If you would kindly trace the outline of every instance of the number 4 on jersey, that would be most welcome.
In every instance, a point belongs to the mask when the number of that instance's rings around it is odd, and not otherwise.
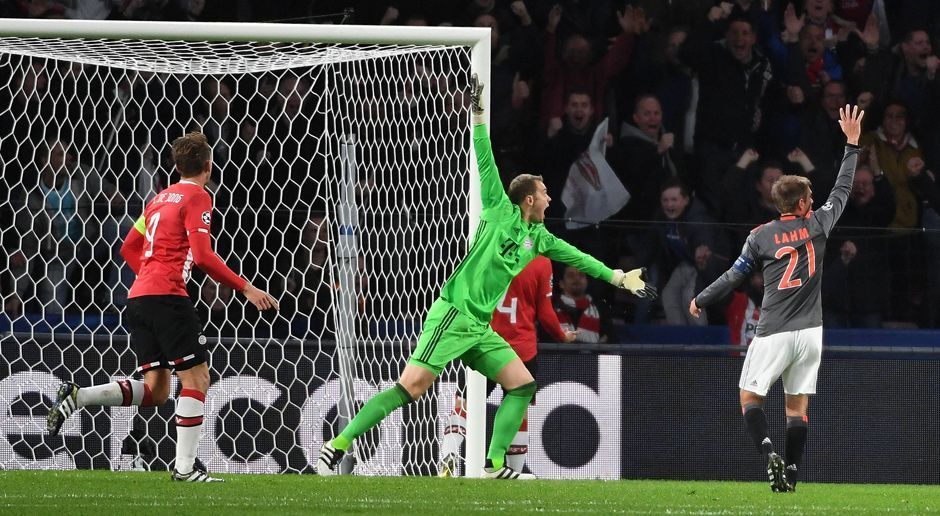
[[[518,299],[515,297],[508,298],[505,296],[501,303],[497,306],[497,310],[501,313],[508,314],[511,324],[516,324],[517,320],[517,311]],[[506,304],[507,300],[509,302],[508,307]]]
[[[799,251],[795,248],[790,246],[783,246],[775,254],[775,258],[780,259],[785,256],[789,256],[789,260],[788,265],[778,285],[778,290],[782,290],[799,287],[804,283],[801,279],[792,277],[796,269],[800,255]],[[812,241],[806,241],[805,246],[808,263],[809,278],[813,276],[816,270],[815,258],[815,251]]]

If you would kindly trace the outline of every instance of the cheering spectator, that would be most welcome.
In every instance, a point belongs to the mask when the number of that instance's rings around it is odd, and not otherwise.
[[[923,154],[917,142],[908,129],[908,108],[898,101],[892,101],[886,106],[881,124],[875,131],[864,134],[860,141],[861,147],[869,147],[868,163],[872,170],[883,170],[894,190],[896,205],[896,212],[890,226],[904,228],[914,228],[918,221],[918,212],[919,204],[910,184],[911,175],[907,168],[907,163],[913,158],[923,158]]]
[[[655,37],[651,32],[637,37],[636,46],[627,73],[621,74],[617,83],[617,101],[618,111],[624,113],[632,112],[640,96],[650,94],[654,95],[660,102],[662,114],[662,125],[675,135],[674,148],[684,150],[685,142],[686,119],[692,97],[692,81],[691,70],[678,59],[678,52],[688,35],[688,29],[680,26],[670,29],[664,39]]]
[[[775,67],[779,68],[778,76],[785,84],[800,87],[807,93],[812,89],[817,89],[829,81],[842,79],[842,69],[833,51],[826,47],[826,27],[813,23],[804,23],[803,19],[795,17],[793,4],[789,4],[785,12],[785,31],[779,36],[775,33],[770,35],[768,48]]]
[[[884,272],[891,269],[887,257],[887,242],[877,234],[877,228],[883,228],[893,220],[895,204],[891,184],[880,171],[875,172],[865,164],[857,166],[850,197],[827,251],[826,279],[823,285],[824,324],[834,327],[880,327],[886,308],[886,302],[890,297],[890,275]],[[874,277],[879,277],[879,281],[869,281]]]
[[[621,137],[613,148],[609,158],[612,166],[631,195],[631,199],[627,206],[614,218],[633,220],[650,220],[657,206],[656,199],[662,185],[665,181],[678,176],[677,163],[681,161],[674,154],[674,134],[664,130],[662,123],[662,110],[658,99],[653,95],[643,95],[637,99],[633,110],[632,124],[624,123],[621,132]]]
[[[855,80],[858,84],[858,91],[871,93],[877,104],[883,105],[886,112],[892,103],[899,103],[907,108],[908,129],[917,132],[927,130],[936,131],[938,127],[937,117],[927,115],[940,111],[940,81],[937,76],[940,60],[933,52],[928,31],[919,29],[906,31],[896,53],[884,48],[865,58],[857,73]],[[879,35],[877,27],[870,29],[867,26],[863,37],[868,44],[877,44]]]
[[[756,134],[761,124],[762,102],[773,75],[770,63],[755,47],[756,37],[752,23],[746,18],[731,19],[723,41],[711,41],[717,20],[710,16],[709,22],[692,33],[680,49],[679,57],[697,73],[700,86],[695,132],[696,160],[700,167],[694,186],[701,199],[713,210],[718,208],[722,178],[729,166],[733,164],[736,152],[754,145]]]
[[[582,90],[590,93],[593,101],[593,113],[604,113],[605,96],[609,80],[626,66],[632,53],[634,39],[637,32],[646,28],[645,16],[641,10],[636,10],[631,6],[627,6],[623,12],[618,12],[617,16],[622,32],[615,38],[613,43],[606,53],[596,64],[592,64],[592,51],[590,41],[583,35],[575,33],[569,36],[564,42],[560,62],[557,55],[556,30],[562,16],[562,8],[557,4],[550,12],[545,34],[544,55],[544,89],[542,114],[544,122],[551,131],[557,132],[562,126],[562,116],[565,110],[566,93],[575,90]]]
[[[676,178],[663,184],[660,196],[660,208],[655,218],[658,223],[653,233],[653,240],[646,250],[651,256],[638,255],[639,263],[652,263],[657,270],[650,277],[667,278],[661,296],[667,324],[674,325],[706,325],[702,317],[692,317],[688,312],[687,308],[696,291],[711,283],[727,265],[726,253],[721,247],[710,215],[698,200],[692,198],[687,186]]]
[[[524,148],[531,143],[536,113],[531,100],[531,88],[538,62],[538,32],[523,1],[517,0],[510,5],[518,23],[510,25],[511,30],[503,31],[498,18],[491,14],[481,14],[474,21],[474,26],[491,28],[491,81],[493,150],[500,170],[521,170]]]
[[[799,111],[797,145],[820,172],[819,176],[833,179],[841,163],[844,146],[844,138],[838,124],[839,116],[838,110],[847,104],[846,85],[843,81],[831,80],[823,86],[819,101],[808,99],[804,108]],[[819,185],[827,191],[831,185]]]
[[[791,165],[791,172],[804,176],[811,181],[812,189],[819,192],[830,192],[835,183],[836,177],[828,170],[820,170],[816,166],[804,151],[798,147],[787,153],[787,160]],[[814,208],[817,209],[821,207],[826,199],[819,195],[820,199],[814,199]]]
[[[542,168],[545,185],[551,191],[561,193],[566,181],[570,166],[588,147],[591,141],[595,125],[593,121],[594,105],[590,93],[576,89],[568,94],[565,105],[564,122],[558,129],[549,128],[544,146]],[[550,218],[561,218],[564,214],[564,204],[558,201],[550,204],[545,215]]]
[[[783,175],[783,169],[780,163],[770,160],[763,162],[755,172],[752,168],[759,158],[759,154],[753,149],[746,149],[736,163],[726,174],[722,190],[723,194],[721,221],[736,224],[730,229],[731,249],[739,249],[751,229],[777,217],[778,213],[771,194],[773,183]]]

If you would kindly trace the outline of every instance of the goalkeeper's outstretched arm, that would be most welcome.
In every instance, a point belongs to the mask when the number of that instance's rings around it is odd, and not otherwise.
[[[544,248],[540,253],[554,260],[562,262],[575,267],[588,275],[608,282],[616,287],[627,290],[641,298],[655,299],[658,295],[656,288],[645,281],[646,268],[640,268],[625,272],[619,269],[611,270],[594,257],[582,252],[567,242],[553,235],[543,228],[545,235],[542,240]]]
[[[478,79],[477,74],[471,76],[470,91],[471,108],[473,123],[473,143],[479,171],[481,187],[482,209],[492,208],[501,205],[510,206],[511,203],[503,187],[499,172],[495,164],[489,136],[486,130],[482,97],[484,86]]]

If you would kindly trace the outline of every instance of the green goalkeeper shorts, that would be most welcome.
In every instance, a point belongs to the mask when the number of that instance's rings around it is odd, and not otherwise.
[[[438,299],[432,306],[426,316],[421,336],[409,362],[429,370],[439,376],[445,366],[452,361],[459,358],[465,365],[492,379],[508,364],[519,357],[509,344],[491,328],[489,324],[479,322],[461,313],[448,302]]]

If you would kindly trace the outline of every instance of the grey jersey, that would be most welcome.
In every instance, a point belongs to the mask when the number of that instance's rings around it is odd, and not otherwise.
[[[697,307],[705,307],[724,297],[736,287],[758,266],[764,273],[764,294],[756,336],[766,336],[785,331],[822,326],[821,294],[822,269],[826,242],[831,231],[843,211],[851,190],[859,150],[857,146],[847,145],[836,182],[825,204],[818,210],[808,212],[804,217],[786,216],[755,228],[747,238],[740,255],[732,267],[699,294],[696,298]]]

